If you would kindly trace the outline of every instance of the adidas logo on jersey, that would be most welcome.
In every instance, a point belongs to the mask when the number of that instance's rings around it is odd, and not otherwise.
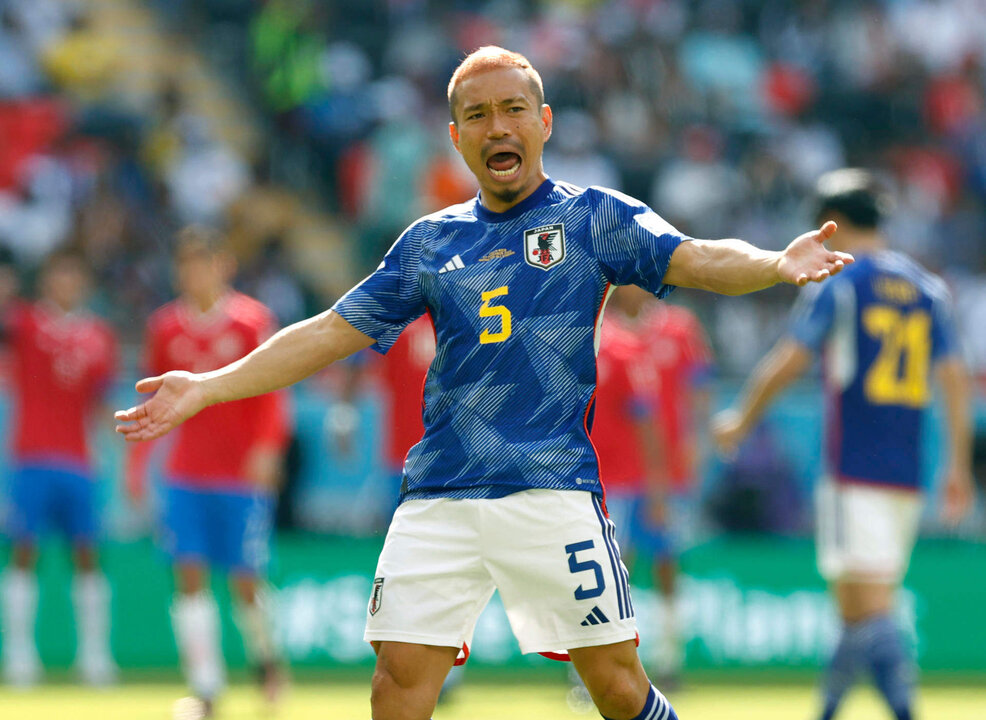
[[[460,256],[457,254],[438,271],[439,274],[465,268],[464,264]]]
[[[609,620],[601,610],[595,605],[592,610],[581,623],[581,626],[597,625],[609,622]]]

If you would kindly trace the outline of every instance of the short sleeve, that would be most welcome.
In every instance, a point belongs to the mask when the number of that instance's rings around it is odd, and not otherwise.
[[[836,279],[819,284],[813,284],[802,289],[793,310],[789,327],[789,336],[816,354],[820,353],[833,324],[835,313],[835,289],[839,283]]]
[[[933,360],[939,361],[955,355],[959,353],[958,335],[956,329],[951,298],[947,290],[943,289],[941,293],[933,297],[932,304],[932,346],[931,351]]]
[[[426,308],[418,281],[418,268],[420,259],[422,238],[426,231],[422,223],[417,223],[406,230],[390,249],[376,270],[348,292],[333,305],[332,309],[359,331],[376,340],[372,348],[381,353],[387,352],[407,325],[425,313]]]
[[[607,280],[616,285],[637,284],[661,299],[675,288],[662,282],[673,252],[681,242],[689,239],[681,234],[646,205],[619,192],[603,188],[593,187],[585,191],[591,206],[591,232],[594,251]]]

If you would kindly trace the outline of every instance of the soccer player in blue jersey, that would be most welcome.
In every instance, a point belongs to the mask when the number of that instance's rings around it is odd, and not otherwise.
[[[406,456],[400,499],[379,560],[369,605],[365,637],[378,652],[370,702],[374,720],[423,720],[431,715],[443,681],[461,651],[467,651],[478,615],[497,588],[523,652],[567,651],[603,717],[618,720],[667,720],[677,715],[647,677],[635,652],[636,630],[626,574],[606,512],[595,452],[589,439],[595,383],[595,358],[604,305],[615,285],[635,283],[662,297],[679,285],[732,294],[751,292],[782,282],[805,284],[839,272],[852,256],[826,249],[822,243],[836,231],[834,222],[796,238],[783,252],[766,252],[738,240],[705,241],[685,238],[644,204],[605,188],[582,189],[547,178],[541,156],[552,129],[552,110],[545,103],[540,77],[523,56],[488,46],[464,59],[449,84],[450,139],[480,184],[479,197],[417,220],[400,236],[377,269],[326,312],[282,330],[246,358],[210,373],[173,372],[138,382],[137,391],[157,393],[139,406],[117,413],[119,431],[130,441],[158,437],[208,405],[271,391],[307,377],[329,363],[369,346],[386,353],[409,322],[430,313],[438,346],[423,392],[424,437]]]
[[[731,454],[779,392],[809,368],[816,355],[823,355],[826,392],[826,473],[817,493],[818,568],[832,588],[844,625],[823,683],[823,720],[830,720],[860,671],[867,669],[898,720],[911,719],[913,670],[892,615],[894,596],[907,567],[920,516],[921,425],[932,398],[932,384],[936,375],[943,389],[950,455],[944,479],[946,519],[956,520],[968,509],[972,495],[970,412],[967,374],[958,353],[947,292],[942,281],[905,256],[888,249],[879,229],[883,199],[870,174],[846,168],[819,179],[819,222],[836,221],[840,229],[831,245],[856,255],[856,264],[831,282],[803,290],[788,333],[757,366],[736,408],[717,415],[712,425],[716,444]]]

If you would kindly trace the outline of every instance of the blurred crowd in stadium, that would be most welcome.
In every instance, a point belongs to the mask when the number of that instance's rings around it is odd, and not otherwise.
[[[696,237],[739,236],[773,249],[811,222],[805,199],[819,174],[848,164],[876,168],[899,201],[888,233],[894,244],[946,278],[956,298],[960,330],[970,367],[986,384],[986,155],[986,13],[978,0],[890,0],[880,1],[584,0],[466,2],[462,0],[157,0],[145,3],[0,0],[0,254],[28,289],[45,253],[68,245],[84,252],[96,276],[95,308],[116,326],[128,349],[128,377],[137,372],[137,350],[149,312],[173,295],[168,259],[173,236],[185,223],[196,222],[224,226],[241,266],[236,286],[266,302],[284,325],[323,309],[373,265],[403,228],[420,214],[473,196],[474,182],[448,143],[446,87],[450,73],[466,51],[494,42],[526,54],[541,72],[557,126],[544,160],[548,174],[580,185],[605,184],[648,202],[679,229]],[[708,328],[721,374],[735,378],[748,371],[779,332],[795,292],[782,288],[726,303],[695,292],[678,299],[694,307]]]

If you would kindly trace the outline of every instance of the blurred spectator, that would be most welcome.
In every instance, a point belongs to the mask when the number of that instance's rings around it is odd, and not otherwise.
[[[553,133],[555,140],[546,147],[544,163],[549,175],[581,187],[597,185],[620,189],[621,185],[620,177],[612,160],[600,151],[595,121],[591,116],[579,110],[566,110],[560,112],[555,116]]]
[[[43,77],[31,52],[20,24],[20,20],[12,5],[1,5],[0,10],[0,99],[25,97],[39,93],[43,84]]]
[[[736,168],[726,162],[723,156],[723,137],[711,127],[694,126],[686,129],[681,139],[682,155],[665,164],[656,176],[651,203],[671,223],[687,229],[689,233],[703,237],[726,237],[731,230],[732,220],[746,198],[745,180]]]
[[[170,196],[180,222],[216,225],[223,220],[226,210],[246,188],[249,182],[248,172],[243,160],[214,138],[204,118],[190,117],[183,124],[180,149],[166,170],[166,180]]]
[[[73,97],[82,101],[93,101],[102,99],[111,89],[113,79],[121,69],[119,49],[114,39],[95,27],[87,10],[81,6],[74,6],[67,30],[62,36],[46,45],[42,57],[43,63],[49,77],[58,87],[66,91]]]

